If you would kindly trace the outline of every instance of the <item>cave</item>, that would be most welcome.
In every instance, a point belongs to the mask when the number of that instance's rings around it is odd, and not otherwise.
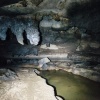
[[[0,100],[100,100],[100,0],[9,0],[11,1],[5,0],[1,0],[0,3]]]

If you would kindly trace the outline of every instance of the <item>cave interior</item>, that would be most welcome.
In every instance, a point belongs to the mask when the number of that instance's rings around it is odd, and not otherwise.
[[[100,82],[100,0],[0,0],[0,69],[5,68],[13,70],[14,68],[17,70],[20,68],[35,68],[39,70],[62,70],[73,73],[73,74],[82,76],[91,80],[98,82]]]

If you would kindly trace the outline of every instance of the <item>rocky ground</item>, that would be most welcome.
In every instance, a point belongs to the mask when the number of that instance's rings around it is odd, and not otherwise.
[[[29,70],[30,69],[16,69],[16,71],[13,70],[13,71],[9,69],[3,69],[5,68],[1,69],[0,70],[0,100],[63,100],[60,97],[56,96],[54,89],[54,88],[47,84],[46,80],[42,78],[35,73],[33,69]],[[36,69],[35,71],[39,73]]]

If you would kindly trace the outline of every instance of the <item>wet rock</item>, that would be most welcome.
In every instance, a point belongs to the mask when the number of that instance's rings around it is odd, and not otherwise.
[[[68,67],[66,62],[64,62],[62,63],[57,64],[61,67]]]
[[[98,82],[100,82],[100,66],[99,65],[91,67],[92,66],[88,66],[88,63],[87,65],[85,61],[85,63],[81,63],[77,64],[76,62],[76,64],[72,62],[71,61],[71,65],[69,66],[66,64],[69,62],[50,62],[50,64],[47,64],[50,66],[46,68],[49,68],[46,70],[62,70],[73,73],[73,74],[82,76],[91,80]]]
[[[40,68],[44,66],[42,65],[46,66],[43,64],[46,64],[50,62],[51,61],[47,58],[42,58],[44,59],[39,60],[39,66]]]
[[[50,62],[46,64],[47,68],[46,66],[46,70],[55,70],[56,68],[56,64],[54,62]]]
[[[48,70],[49,68],[50,67],[46,64],[43,64],[42,69],[43,70]]]
[[[90,69],[80,68],[75,68],[77,69],[72,69],[72,73],[78,75],[85,77],[94,81],[100,82],[100,73],[96,71]]]
[[[41,72],[36,69],[34,69],[34,72],[39,75],[40,73]]]
[[[94,81],[100,82],[100,73],[92,69],[78,68],[77,68],[73,67],[75,68],[70,69],[70,73],[71,72],[74,74],[82,76]]]

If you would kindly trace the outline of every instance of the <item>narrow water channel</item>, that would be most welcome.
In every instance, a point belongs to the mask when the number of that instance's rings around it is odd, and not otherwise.
[[[46,78],[49,84],[54,86],[57,90],[57,95],[59,95],[65,98],[63,99],[65,100],[100,100],[100,83],[95,82],[79,76],[75,75],[72,74],[64,71],[42,71],[41,74],[44,78]]]

